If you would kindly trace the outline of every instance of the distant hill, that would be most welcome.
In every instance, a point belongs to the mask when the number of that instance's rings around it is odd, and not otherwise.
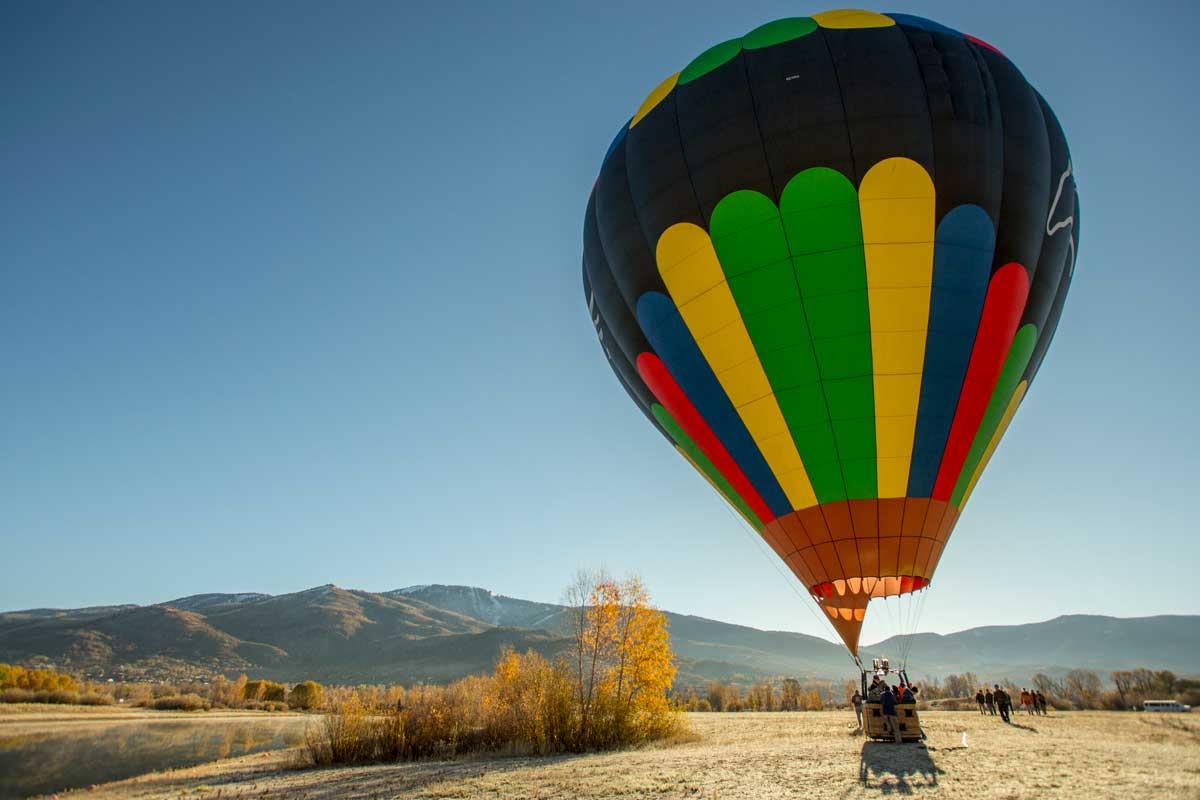
[[[1135,618],[1118,618],[1094,615],[1065,615],[1043,622],[1009,626],[986,626],[946,635],[927,633],[916,634],[911,644],[912,660],[919,659],[923,671],[936,675],[970,670],[980,674],[1030,674],[1037,671],[1060,672],[1077,666],[1088,666],[1101,670],[1127,669],[1140,666],[1169,669],[1182,673],[1196,673],[1200,648],[1200,615],[1176,615]],[[871,647],[876,652],[895,652],[897,641],[890,639]]]
[[[564,606],[501,596],[473,586],[425,585],[377,593],[325,586],[277,596],[258,593],[192,595],[152,606],[110,606],[79,609],[37,609],[0,613],[0,661],[47,662],[97,677],[115,676],[176,679],[238,672],[290,681],[311,678],[328,682],[442,682],[491,669],[500,648],[532,649],[552,657],[566,647]],[[948,635],[918,634],[911,645],[912,676],[972,671],[988,679],[1026,679],[1038,670],[1059,674],[1079,665],[1102,671],[1137,666],[1195,672],[1200,654],[1200,615],[1126,619],[1075,615],[1032,624],[977,628]],[[824,639],[791,632],[769,631],[667,612],[673,645],[679,659],[681,685],[698,685],[714,679],[745,683],[776,676],[835,679],[853,673],[854,666],[843,648]],[[899,641],[889,640],[863,649],[863,658],[899,652]]]
[[[527,628],[545,630],[554,630],[560,627],[563,621],[564,606],[530,601],[499,595],[477,587],[435,584],[409,587],[386,592],[385,596],[416,600],[436,607],[466,615],[494,626]]]
[[[852,662],[842,647],[820,638],[792,632],[770,632],[693,616],[666,612],[670,627],[672,646],[682,661],[682,671],[693,675],[698,680],[739,676],[747,680],[778,674],[788,674],[800,677],[822,677],[844,673]],[[534,602],[495,594],[476,587],[439,585],[427,585],[395,590],[387,595],[397,595],[486,620],[495,625],[537,629],[560,633],[566,623],[566,608],[561,605]]]

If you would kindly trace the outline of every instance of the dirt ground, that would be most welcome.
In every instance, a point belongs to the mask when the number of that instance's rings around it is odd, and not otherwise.
[[[1014,726],[971,712],[929,712],[922,717],[928,736],[927,745],[866,743],[856,734],[848,712],[689,714],[695,741],[621,752],[547,758],[494,758],[323,769],[296,769],[297,751],[277,751],[103,785],[86,792],[87,798],[234,798],[320,800],[351,798],[722,798],[830,797],[840,799],[902,795],[954,798],[1121,798],[1200,798],[1200,718],[1164,714],[1085,712],[1039,717],[1014,717]]]

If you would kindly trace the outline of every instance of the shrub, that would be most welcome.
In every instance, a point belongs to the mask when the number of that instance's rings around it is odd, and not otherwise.
[[[977,705],[973,698],[957,697],[950,697],[929,702],[928,707],[932,710],[956,711],[967,710],[973,710],[977,709]]]
[[[376,687],[361,687],[356,691],[341,689],[331,693],[330,714],[306,736],[307,751],[315,764],[444,758],[477,751],[548,754],[620,747],[678,735],[683,731],[681,718],[666,696],[675,673],[664,615],[650,607],[641,582],[584,578],[573,587],[572,649],[570,655],[553,662],[533,651],[521,655],[509,650],[503,651],[491,676],[466,678],[444,687],[414,686],[393,702]]]
[[[19,666],[0,662],[0,690],[9,689],[22,689],[36,692],[41,691],[55,691],[76,692],[79,687],[77,681],[70,675],[58,672],[52,669],[29,669]]]
[[[282,684],[268,680],[252,680],[245,683],[243,691],[244,700],[259,701],[287,702],[287,690]]]
[[[0,703],[19,703],[34,702],[30,699],[33,693],[28,690],[9,688],[0,690]]]
[[[77,692],[58,690],[50,691],[46,690],[34,691],[35,690],[8,688],[0,691],[0,702],[7,703],[38,703],[61,704],[77,704],[81,698]]]
[[[323,687],[318,683],[312,680],[295,685],[288,696],[287,705],[291,708],[305,710],[311,710],[323,706]]]
[[[245,686],[247,679],[245,675],[241,675],[238,679],[232,682],[222,675],[218,675],[208,688],[206,693],[212,707],[234,708],[241,706],[245,697]]]
[[[157,710],[196,711],[208,710],[209,706],[205,699],[196,694],[183,694],[157,698],[152,702],[151,707]]]

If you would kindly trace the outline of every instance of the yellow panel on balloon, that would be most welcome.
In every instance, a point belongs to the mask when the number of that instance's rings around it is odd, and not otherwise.
[[[670,227],[661,237],[657,250],[657,262],[659,270],[677,307],[689,302],[723,282],[725,278],[719,267],[715,272],[711,267],[711,242],[703,229],[690,223],[680,223]]]
[[[879,13],[854,9],[838,9],[812,14],[812,19],[816,21],[820,27],[828,29],[853,29],[874,28],[894,26],[895,22],[891,18]]]
[[[791,436],[779,437],[788,428],[725,277],[708,233],[692,223],[679,223],[667,229],[659,239],[656,256],[662,278],[685,324],[775,476],[793,508],[803,508],[816,504],[816,496]]]
[[[935,192],[932,180],[920,163],[900,157],[882,160],[868,171],[858,189],[868,284],[876,413],[878,496],[882,498],[906,496],[924,360],[932,282],[935,221]],[[896,381],[898,376],[912,376],[916,380]]]
[[[669,76],[651,91],[637,110],[629,124],[631,129],[656,107],[675,87],[679,77],[679,72]]]
[[[759,442],[760,450],[764,458],[783,474],[803,471],[803,464],[789,432],[785,430],[782,434],[774,435]]]

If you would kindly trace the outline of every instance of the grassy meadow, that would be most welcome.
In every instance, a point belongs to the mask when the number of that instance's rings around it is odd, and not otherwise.
[[[231,798],[330,800],[352,798],[724,798],[926,796],[944,798],[1120,798],[1200,798],[1200,720],[1190,716],[1108,712],[1059,712],[1045,718],[1015,718],[1011,726],[973,712],[929,712],[924,719],[929,738],[927,746],[871,743],[854,734],[853,716],[844,711],[769,713],[693,713],[685,715],[690,737],[613,752],[543,757],[470,757],[465,759],[299,769],[304,748],[265,753],[103,785],[87,793],[89,800],[216,797]]]

